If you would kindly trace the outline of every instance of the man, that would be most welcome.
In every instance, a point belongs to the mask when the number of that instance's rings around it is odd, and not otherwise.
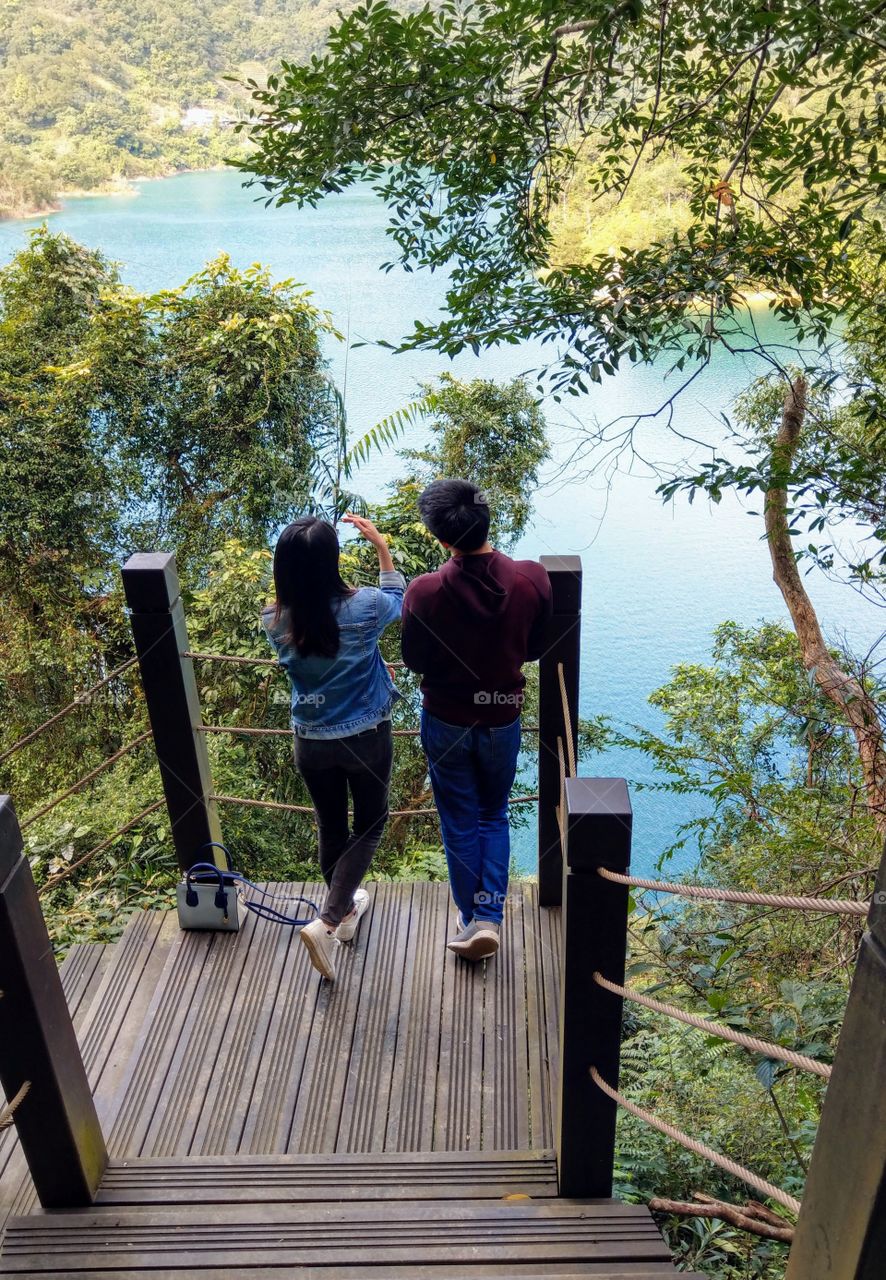
[[[453,897],[459,914],[457,935],[448,942],[449,949],[471,961],[490,956],[497,952],[510,863],[508,800],[515,776],[520,745],[520,716],[524,695],[523,663],[540,658],[552,605],[548,573],[534,561],[516,561],[495,550],[488,541],[490,512],[484,496],[475,484],[462,480],[439,480],[428,486],[417,501],[426,527],[452,555],[439,571],[416,578],[406,590],[402,616],[402,651],[406,666],[422,675],[421,741],[428,757],[430,777],[439,814]]]

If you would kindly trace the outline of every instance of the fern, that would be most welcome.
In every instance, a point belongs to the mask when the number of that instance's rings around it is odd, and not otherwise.
[[[345,455],[343,466],[343,474],[346,479],[351,476],[353,467],[366,461],[373,449],[380,451],[393,446],[403,434],[407,428],[414,425],[426,415],[436,409],[439,401],[438,393],[429,390],[425,395],[390,414],[372,427],[366,434],[354,443]]]

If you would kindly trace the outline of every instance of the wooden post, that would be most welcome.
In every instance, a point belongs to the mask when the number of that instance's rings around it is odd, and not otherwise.
[[[562,901],[563,865],[557,809],[560,803],[561,778],[557,739],[562,738],[564,753],[567,749],[558,666],[563,665],[573,738],[577,736],[581,624],[582,567],[580,558],[575,556],[541,556],[541,564],[547,571],[552,585],[553,611],[539,668],[538,829],[538,869],[539,903],[543,906],[557,906]]]
[[[623,1000],[599,987],[592,978],[595,971],[620,984],[624,981],[627,940],[628,889],[599,877],[597,868],[602,866],[625,874],[630,864],[632,813],[626,782],[620,778],[574,778],[566,781],[566,861],[563,892],[563,946],[560,997],[560,1077],[558,1083],[556,1145],[560,1195],[581,1198],[611,1197],[615,1142],[616,1105],[594,1084],[589,1071],[593,1064],[608,1083],[618,1087]]]
[[[211,798],[212,784],[205,736],[198,731],[202,719],[192,659],[183,656],[189,647],[174,555],[162,553],[139,553],[131,556],[121,572],[130,618],[178,863],[183,871],[198,862],[213,861],[224,867],[222,852],[205,848],[210,842],[222,842],[216,804]]]
[[[107,1165],[106,1148],[28,860],[24,857],[21,832],[9,795],[0,796],[0,1078],[7,1098],[13,1099],[27,1081],[31,1085],[14,1113],[14,1122],[39,1200],[48,1209],[91,1205]]]
[[[881,1280],[886,1273],[886,857],[884,853],[866,931],[863,937],[811,1161],[785,1280]]]

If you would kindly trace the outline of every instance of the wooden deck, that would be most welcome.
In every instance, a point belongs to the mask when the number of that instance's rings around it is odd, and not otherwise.
[[[337,983],[321,983],[295,933],[248,915],[240,934],[181,933],[174,913],[138,913],[116,947],[75,947],[62,974],[112,1162],[92,1210],[40,1212],[12,1131],[0,1136],[0,1225],[5,1224],[0,1273],[63,1277],[216,1276],[233,1267],[242,1278],[283,1272],[303,1280],[414,1276],[588,1276],[653,1280],[676,1273],[646,1209],[609,1202],[558,1200],[550,1102],[556,1068],[560,933],[558,911],[539,911],[534,885],[515,886],[507,905],[502,951],[494,960],[474,967],[454,958],[443,945],[455,925],[447,885],[372,884],[373,904],[353,944],[343,947]],[[310,897],[316,886],[291,886]]]

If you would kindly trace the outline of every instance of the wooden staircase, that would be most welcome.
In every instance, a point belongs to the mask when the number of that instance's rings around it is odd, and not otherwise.
[[[559,931],[556,912],[539,912],[533,886],[512,897],[504,930],[510,944],[493,964],[470,967],[444,952],[450,911],[445,885],[374,885],[374,904],[333,988],[317,980],[295,935],[250,917],[239,935],[182,934],[172,913],[138,913],[116,945],[72,948],[61,975],[112,1160],[92,1208],[40,1211],[12,1129],[0,1137],[0,1226],[5,1222],[0,1274],[90,1279],[288,1275],[301,1280],[504,1277],[598,1277],[659,1280],[677,1273],[646,1207],[611,1201],[558,1199],[550,1104],[556,1061]]]
[[[420,1277],[599,1277],[657,1280],[676,1275],[667,1250],[646,1208],[613,1202],[558,1199],[553,1153],[494,1153],[480,1157],[465,1153],[432,1152],[415,1154],[251,1157],[115,1161],[108,1170],[95,1205],[89,1210],[32,1214],[9,1221],[2,1256],[2,1274],[117,1279],[136,1276],[209,1277],[235,1269],[237,1276],[256,1277],[276,1272],[306,1280],[342,1280]]]

